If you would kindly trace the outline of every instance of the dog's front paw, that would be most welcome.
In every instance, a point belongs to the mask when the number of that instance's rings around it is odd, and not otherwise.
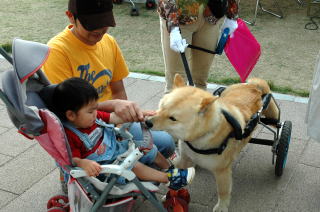
[[[228,207],[226,205],[218,204],[220,203],[216,204],[214,208],[213,207],[213,212],[228,212]]]

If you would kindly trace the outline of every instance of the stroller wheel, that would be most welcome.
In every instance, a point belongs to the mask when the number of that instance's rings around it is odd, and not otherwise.
[[[55,196],[49,199],[47,205],[47,209],[56,208],[64,209],[68,209],[69,207],[69,201],[67,196],[63,195],[59,195]]]
[[[150,10],[153,9],[157,8],[156,7],[156,5],[155,0],[147,0],[146,3],[146,8]]]
[[[53,207],[49,209],[48,208],[47,212],[67,212],[70,211],[63,208],[55,207]]]
[[[279,142],[277,146],[277,154],[275,169],[275,175],[277,176],[281,176],[283,173],[283,169],[284,169],[286,164],[288,151],[291,138],[291,135],[292,125],[291,121],[285,121],[282,128],[282,132],[281,133]]]
[[[134,7],[132,7],[130,14],[132,16],[139,16],[139,12],[138,8]]]

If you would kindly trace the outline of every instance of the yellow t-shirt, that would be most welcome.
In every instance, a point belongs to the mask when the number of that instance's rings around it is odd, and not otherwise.
[[[100,42],[93,46],[87,45],[79,40],[71,31],[72,25],[69,25],[66,29],[53,38],[47,43],[50,48],[50,53],[48,59],[44,65],[43,69],[50,82],[54,84],[60,83],[66,79],[73,77],[79,77],[88,81],[97,89],[99,96],[99,102],[112,99],[112,92],[110,86],[110,82],[113,82],[121,80],[129,74],[128,68],[124,60],[121,50],[113,37],[107,34],[105,34]]]

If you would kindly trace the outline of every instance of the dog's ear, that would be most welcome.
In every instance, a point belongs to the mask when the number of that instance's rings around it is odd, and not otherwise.
[[[200,104],[199,113],[201,114],[205,113],[210,106],[218,97],[214,96],[210,97],[203,98]]]
[[[176,73],[174,79],[174,80],[173,88],[176,88],[186,86],[185,82],[183,78],[180,74]]]

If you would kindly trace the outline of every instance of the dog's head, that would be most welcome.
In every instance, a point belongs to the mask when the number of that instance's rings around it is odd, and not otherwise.
[[[162,130],[166,131],[176,138],[183,140],[187,140],[191,141],[198,136],[204,134],[204,130],[208,128],[212,123],[212,117],[214,114],[214,109],[213,105],[215,100],[218,98],[207,92],[198,88],[186,86],[184,80],[180,75],[176,74],[174,80],[174,87],[172,91],[164,96],[160,101],[158,110],[156,115],[151,117],[147,120],[147,124],[157,130]]]

